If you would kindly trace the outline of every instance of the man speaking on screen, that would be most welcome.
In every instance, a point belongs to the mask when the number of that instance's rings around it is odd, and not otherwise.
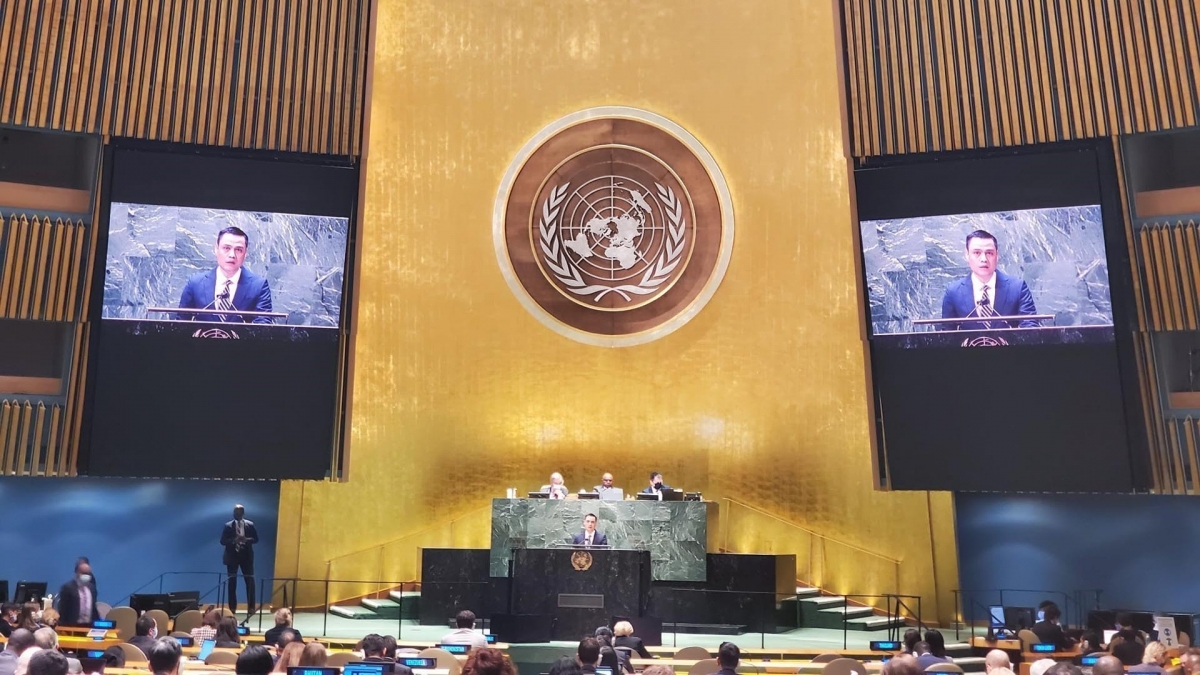
[[[180,309],[270,312],[272,308],[271,292],[266,278],[254,274],[243,266],[249,245],[248,235],[242,230],[231,226],[223,229],[218,233],[215,247],[216,267],[190,278],[183,290],[179,304]],[[272,323],[272,318],[263,316],[249,317],[233,314],[180,313],[177,318],[207,321],[232,322],[247,322],[247,318],[251,318],[253,323]]]
[[[942,304],[942,319],[961,318],[1030,315],[1036,314],[1036,307],[1031,292],[1023,280],[1000,272],[997,268],[998,254],[998,242],[995,236],[984,230],[977,230],[966,236],[965,256],[971,269],[970,275],[951,284],[944,293]],[[1039,326],[1034,320],[1008,321],[984,320],[977,322],[960,322],[944,324],[943,330],[989,329],[1016,327],[1025,328]]]

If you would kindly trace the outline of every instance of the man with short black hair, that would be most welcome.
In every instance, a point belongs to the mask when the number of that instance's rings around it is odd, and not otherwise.
[[[13,675],[16,670],[19,658],[25,651],[31,647],[35,646],[34,635],[32,631],[17,628],[12,631],[5,648],[0,654],[0,675]]]
[[[387,660],[385,656],[386,648],[386,643],[382,635],[375,634],[369,634],[362,639],[362,649],[364,656],[364,661],[371,661],[378,662]]]
[[[440,644],[469,645],[471,649],[486,648],[488,643],[485,636],[481,633],[474,630],[476,615],[468,609],[464,609],[455,616],[456,630],[449,632],[440,639]]]
[[[182,650],[178,641],[171,637],[164,637],[155,640],[146,652],[149,662],[150,670],[156,675],[179,675]]]
[[[923,641],[917,642],[914,648],[918,663],[922,670],[926,670],[933,665],[946,662],[946,659],[938,657],[932,653],[932,648],[929,642]]]
[[[28,675],[67,675],[69,668],[69,664],[67,658],[56,650],[48,650],[44,649],[32,657],[29,663],[28,670]]]
[[[740,650],[738,646],[731,642],[722,642],[718,649],[717,661],[720,668],[717,675],[736,675],[736,670],[740,661]]]
[[[57,609],[60,615],[60,623],[65,626],[89,626],[99,618],[97,606],[97,592],[90,565],[85,558],[80,558],[75,565],[75,576],[61,587],[56,602]]]
[[[1074,641],[1067,637],[1060,625],[1061,611],[1054,602],[1044,602],[1041,608],[1043,620],[1035,623],[1031,630],[1035,633],[1040,641],[1047,644],[1054,644],[1057,651],[1063,651],[1071,649],[1074,645]]]
[[[136,619],[135,630],[136,635],[128,640],[128,643],[135,646],[148,656],[150,648],[153,646],[157,637],[157,625],[154,619],[146,613]]]
[[[673,489],[669,486],[664,484],[662,474],[659,472],[655,471],[650,473],[650,485],[646,488],[642,490],[642,494],[655,494],[659,495],[661,500],[661,493],[664,489],[668,490]]]
[[[583,531],[575,535],[572,540],[573,545],[589,547],[599,547],[608,546],[608,541],[605,534],[596,530],[598,519],[594,513],[587,513],[583,520]]]
[[[1026,283],[1019,278],[998,271],[998,239],[985,230],[976,230],[966,236],[965,256],[972,273],[952,283],[944,292],[941,315],[942,319],[1002,316],[1032,315],[1037,313],[1033,296]],[[1006,328],[1010,327],[1033,328],[1040,326],[1035,320],[1004,321],[985,321],[944,324],[940,330],[966,330]]]
[[[217,267],[190,277],[182,292],[179,304],[179,309],[196,309],[203,310],[272,312],[271,291],[266,277],[260,276],[243,267],[249,244],[248,234],[239,228],[230,225],[219,232],[214,250]],[[234,314],[180,313],[175,315],[177,319],[244,323],[249,322],[270,324],[274,321],[270,317],[257,316],[248,322],[244,316]]]
[[[594,637],[587,637],[580,641],[577,650],[577,659],[581,667],[582,673],[590,673],[594,675],[596,671],[596,666],[600,659],[600,644]]]

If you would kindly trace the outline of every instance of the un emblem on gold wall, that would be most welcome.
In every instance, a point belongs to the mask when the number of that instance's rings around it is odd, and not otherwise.
[[[665,118],[635,108],[594,108],[567,116],[539,132],[520,151],[504,177],[496,202],[493,231],[498,260],[508,284],[526,309],[553,330],[584,343],[607,346],[627,346],[651,341],[680,328],[706,304],[715,292],[729,262],[733,240],[733,214],[727,185],[712,156],[691,134]]]

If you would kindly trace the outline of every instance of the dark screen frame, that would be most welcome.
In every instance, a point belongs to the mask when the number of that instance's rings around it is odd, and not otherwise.
[[[350,330],[354,323],[358,242],[360,233],[359,210],[361,164],[353,157],[238,149],[116,138],[104,147],[100,195],[100,209],[96,222],[96,247],[89,307],[85,308],[91,328],[88,334],[88,354],[78,463],[80,475],[120,475],[126,477],[296,479],[325,479],[342,475],[350,373]],[[319,463],[314,456],[295,462],[290,448],[242,472],[222,466],[220,475],[198,476],[182,464],[176,472],[153,469],[98,473],[89,471],[96,453],[116,450],[93,448],[97,373],[105,357],[101,344],[104,284],[107,261],[109,220],[112,202],[122,202],[345,217],[348,221],[339,327],[318,330],[336,331],[336,379],[329,393],[329,412],[332,424],[329,447],[322,449]]]
[[[1136,320],[1126,212],[1122,199],[1117,163],[1111,140],[1102,139],[1038,145],[1007,149],[928,153],[856,160],[853,179],[857,210],[855,239],[861,245],[860,222],[871,220],[1092,204],[1101,205],[1114,325],[1114,356],[1119,379],[1126,455],[1120,463],[1122,475],[1093,481],[1088,474],[1087,456],[1080,454],[1077,474],[1061,471],[1049,476],[1039,465],[1022,466],[979,481],[979,476],[944,475],[937,466],[927,466],[923,477],[914,477],[908,465],[900,478],[891,463],[909,460],[907,448],[888,447],[886,410],[880,392],[880,374],[897,359],[905,359],[904,350],[884,350],[874,344],[864,254],[859,245],[859,261],[864,328],[870,361],[878,486],[892,489],[1093,491],[1098,484],[1117,491],[1149,489],[1151,477],[1134,342]],[[995,457],[998,466],[1003,466],[1005,457]]]

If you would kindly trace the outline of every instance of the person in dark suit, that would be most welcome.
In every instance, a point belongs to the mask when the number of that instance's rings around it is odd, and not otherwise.
[[[740,661],[740,650],[737,645],[730,642],[722,642],[718,649],[717,661],[720,668],[717,675],[736,675],[736,670]]]
[[[254,563],[253,545],[260,541],[254,523],[244,518],[245,509],[243,505],[237,504],[234,509],[234,519],[225,523],[220,542],[224,549],[223,562],[227,567],[228,583],[228,598],[230,611],[236,612],[237,604],[237,595],[235,577],[240,566],[246,588],[248,617],[255,612]]]
[[[595,675],[596,671],[596,666],[599,664],[601,655],[601,647],[599,642],[593,637],[586,637],[580,641],[577,650],[577,659],[584,675]]]
[[[608,540],[604,534],[596,531],[597,519],[596,515],[590,513],[584,516],[583,525],[583,531],[573,536],[572,544],[576,545],[591,546],[608,546]]]
[[[157,624],[153,618],[145,614],[137,618],[135,626],[135,631],[136,635],[128,640],[128,643],[137,647],[141,650],[143,654],[148,656],[157,638]]]
[[[998,244],[994,235],[982,230],[977,230],[967,235],[965,255],[972,274],[951,284],[944,292],[942,303],[942,319],[1000,316],[1032,315],[1037,313],[1033,297],[1026,283],[1022,280],[999,271],[996,267],[998,256]],[[1030,320],[1015,321],[993,321],[965,322],[944,325],[942,330],[966,330],[1017,327],[1023,328],[1038,327],[1038,322]]]
[[[650,475],[650,485],[641,491],[642,494],[661,494],[662,490],[666,489],[668,490],[673,489],[669,486],[664,484],[661,472],[654,471]]]
[[[239,228],[231,226],[219,231],[215,248],[217,267],[191,277],[183,289],[179,303],[179,309],[210,309],[267,312],[272,311],[271,291],[266,278],[255,274],[243,266],[249,243],[247,234]],[[245,316],[199,313],[176,313],[175,319],[226,322],[245,322]],[[272,324],[272,319],[268,317],[254,317],[253,323]]]
[[[1068,638],[1059,624],[1061,612],[1055,603],[1047,602],[1042,605],[1043,620],[1036,623],[1031,629],[1037,636],[1042,643],[1055,645],[1057,651],[1064,651],[1073,648],[1074,641]]]
[[[97,592],[95,582],[92,577],[90,564],[84,559],[79,559],[75,567],[75,576],[61,587],[57,601],[57,609],[60,615],[60,624],[66,626],[89,626],[99,618],[97,606]]]
[[[618,621],[613,627],[613,631],[615,635],[613,645],[615,648],[628,649],[638,654],[640,658],[647,659],[654,658],[647,650],[642,639],[633,635],[634,631],[632,624],[628,621]]]

